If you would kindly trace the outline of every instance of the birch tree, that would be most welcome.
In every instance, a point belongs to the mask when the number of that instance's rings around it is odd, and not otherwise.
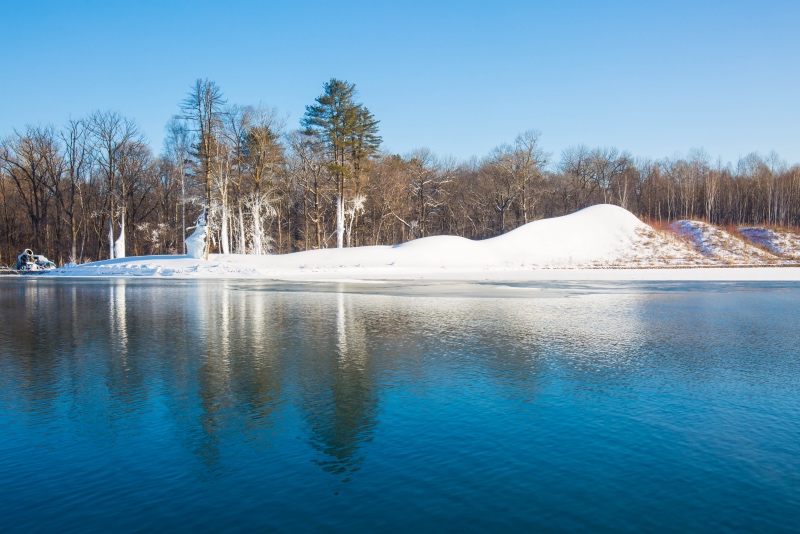
[[[212,180],[211,176],[213,160],[217,153],[217,143],[222,125],[222,116],[225,104],[222,91],[216,83],[207,79],[197,79],[194,85],[181,104],[182,116],[189,124],[196,136],[195,143],[195,153],[197,160],[197,175],[204,188],[204,198],[203,203],[206,222],[208,221],[212,204]],[[207,242],[205,249],[207,260],[211,248]]]
[[[180,212],[181,242],[180,249],[185,255],[186,251],[186,228],[187,182],[188,166],[190,162],[191,150],[191,138],[188,125],[176,115],[169,122],[166,127],[167,133],[164,149],[166,159],[171,163],[171,168],[176,175],[180,188]]]
[[[231,163],[231,169],[230,184],[233,191],[236,214],[236,251],[240,254],[246,254],[247,232],[245,226],[245,173],[247,165],[247,133],[250,127],[253,108],[249,106],[232,105],[224,116],[224,134],[229,144]]]

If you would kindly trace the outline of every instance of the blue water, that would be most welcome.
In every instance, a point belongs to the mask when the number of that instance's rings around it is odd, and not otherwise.
[[[297,531],[798,532],[800,510],[800,284],[579,283],[545,284],[285,284],[235,281],[51,280],[0,279],[0,528],[3,532],[180,531]]]

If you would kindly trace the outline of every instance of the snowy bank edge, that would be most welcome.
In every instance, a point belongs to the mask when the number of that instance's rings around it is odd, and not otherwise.
[[[84,266],[62,269],[46,274],[45,278],[143,278],[165,280],[213,279],[226,280],[253,280],[320,283],[340,282],[361,283],[437,281],[450,282],[522,282],[575,281],[665,281],[800,282],[800,267],[760,266],[734,267],[626,268],[559,269],[552,268],[517,270],[411,270],[403,269],[372,271],[366,269],[346,268],[339,270],[263,272],[258,270],[227,270],[216,262],[199,262],[195,260],[184,268],[171,265],[155,265],[151,261],[139,268],[104,269],[100,268],[88,270]]]

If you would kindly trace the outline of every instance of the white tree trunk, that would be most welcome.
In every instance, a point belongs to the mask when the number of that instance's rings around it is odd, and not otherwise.
[[[253,221],[253,255],[262,255],[261,226],[261,209],[260,200],[257,195],[253,201],[252,211]]]
[[[246,238],[244,220],[243,213],[241,205],[239,205],[238,208],[239,237],[239,243],[238,254],[246,254]]]
[[[114,253],[116,258],[126,258],[125,228],[125,212],[123,211],[121,215],[120,224],[121,228],[119,237],[116,241],[114,247]]]
[[[109,216],[109,232],[108,236],[109,240],[109,259],[115,259],[115,250],[114,231],[113,224],[114,226],[113,216]]]
[[[222,206],[221,221],[221,232],[220,241],[223,254],[230,254],[229,241],[228,220],[229,218],[227,202],[223,202]]]
[[[337,196],[337,222],[336,226],[337,240],[337,248],[343,248],[344,230],[344,213],[343,198]]]
[[[185,191],[185,180],[183,168],[183,162],[181,162],[181,172],[180,176],[181,188],[181,220],[182,228],[183,250],[184,255],[187,252],[185,243],[187,238],[186,233],[185,208],[186,204]]]

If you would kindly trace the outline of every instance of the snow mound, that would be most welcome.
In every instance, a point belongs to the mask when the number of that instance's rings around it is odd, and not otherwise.
[[[703,258],[683,242],[657,232],[628,211],[618,206],[604,204],[592,206],[565,216],[531,222],[503,235],[482,241],[474,241],[458,237],[447,236],[427,237],[392,247],[403,256],[394,261],[397,266],[420,266],[450,268],[516,269],[523,268],[589,268],[623,266],[657,266],[701,264]]]
[[[454,236],[432,236],[418,239],[390,247],[397,256],[392,260],[397,267],[421,267],[444,268],[455,265],[464,268],[481,268],[488,265],[496,265],[497,261],[481,242]]]
[[[701,258],[690,248],[678,240],[657,232],[628,211],[618,206],[604,204],[590,207],[566,216],[532,222],[497,238],[487,240],[486,244],[501,252],[505,256],[535,267],[572,267],[659,266],[693,264],[700,262]]]
[[[777,256],[789,259],[800,260],[800,234],[795,232],[771,229],[760,227],[744,227],[738,229],[738,232],[749,241],[756,245],[767,249]]]
[[[755,265],[779,263],[779,259],[775,255],[748,244],[741,239],[710,224],[701,221],[689,220],[680,220],[670,225],[669,229],[689,242],[697,251],[708,259],[719,263],[731,265]]]

